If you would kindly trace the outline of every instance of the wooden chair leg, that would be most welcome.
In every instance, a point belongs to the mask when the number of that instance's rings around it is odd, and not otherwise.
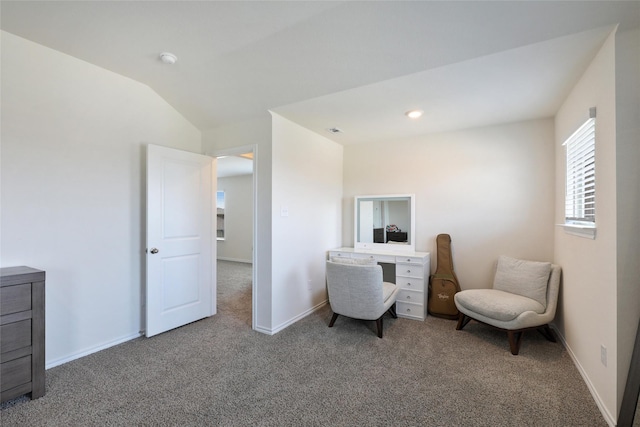
[[[538,332],[540,332],[548,341],[553,342],[557,342],[555,337],[551,329],[548,324],[538,328]]]
[[[513,331],[509,330],[507,332],[509,344],[512,355],[518,355],[521,341],[523,333],[522,331]]]
[[[468,324],[471,319],[471,318],[460,312],[459,314],[456,330],[461,330]]]
[[[382,316],[376,320],[377,329],[378,337],[381,338],[383,337],[383,318]]]
[[[337,313],[333,313],[332,319],[331,320],[329,324],[329,327],[333,327],[334,324],[339,315]]]
[[[395,302],[389,309],[388,311],[390,312],[391,316],[395,319],[397,319],[396,304]]]

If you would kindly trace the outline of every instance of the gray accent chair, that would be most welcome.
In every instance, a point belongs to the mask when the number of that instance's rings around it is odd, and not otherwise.
[[[393,318],[397,318],[395,307],[396,299],[399,289],[395,284],[383,281],[382,267],[365,260],[351,259],[333,259],[326,262],[328,296],[333,315],[328,327],[332,327],[339,315],[357,319],[376,321],[378,338],[383,338],[383,316],[388,310]]]
[[[492,289],[474,289],[459,291],[453,298],[460,313],[456,329],[461,330],[472,319],[507,332],[511,353],[518,355],[523,333],[528,330],[537,330],[550,341],[557,342],[548,324],[554,319],[558,300],[561,272],[561,267],[550,263],[520,260],[500,255]]]

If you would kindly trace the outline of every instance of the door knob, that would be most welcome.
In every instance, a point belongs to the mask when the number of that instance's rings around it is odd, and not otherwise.
[[[152,248],[150,251],[151,254],[156,254],[160,251],[156,248]]]

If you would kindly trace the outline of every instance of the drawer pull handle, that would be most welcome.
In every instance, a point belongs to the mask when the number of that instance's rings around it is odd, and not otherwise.
[[[409,296],[405,297],[409,300],[412,298]]]
[[[406,309],[407,312],[411,312],[411,309],[409,308]]]
[[[407,270],[407,273],[411,273],[411,270]]]
[[[407,262],[410,262],[411,260],[412,259],[407,259]]]
[[[407,286],[411,286],[411,282],[407,282]]]

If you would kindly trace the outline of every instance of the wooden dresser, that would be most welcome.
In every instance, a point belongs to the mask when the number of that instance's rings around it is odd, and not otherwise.
[[[28,267],[14,267],[0,268],[0,384],[1,402],[29,393],[33,399],[43,396],[45,391],[45,272]]]

